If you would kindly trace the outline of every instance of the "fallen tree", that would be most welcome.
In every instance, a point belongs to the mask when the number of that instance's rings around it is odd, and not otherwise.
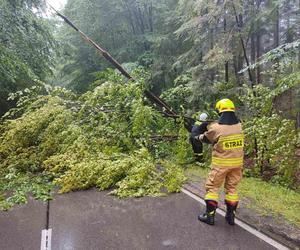
[[[41,95],[39,88],[29,89],[16,95],[19,100],[17,108],[10,111],[6,116],[0,127],[1,132],[0,143],[0,203],[2,208],[8,208],[14,204],[26,202],[27,193],[31,193],[35,198],[44,199],[49,199],[49,188],[58,187],[61,193],[95,187],[101,190],[112,189],[111,193],[120,197],[153,195],[162,195],[161,189],[167,192],[178,192],[185,180],[182,168],[175,164],[160,157],[161,153],[175,159],[180,150],[188,150],[186,137],[181,138],[177,141],[166,142],[162,141],[157,144],[153,140],[164,138],[166,134],[173,139],[178,135],[178,126],[152,107],[147,105],[143,96],[143,83],[137,82],[124,83],[121,77],[116,76],[119,80],[113,82],[109,80],[102,82],[92,90],[80,96],[61,88],[48,88],[48,95]],[[106,112],[109,106],[110,112]]]

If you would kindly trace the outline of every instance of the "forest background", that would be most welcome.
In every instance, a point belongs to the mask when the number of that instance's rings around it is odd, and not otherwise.
[[[164,99],[178,114],[196,118],[199,112],[208,112],[211,118],[217,118],[213,108],[216,100],[227,97],[233,100],[238,108],[237,113],[243,121],[246,138],[245,175],[258,178],[300,192],[299,148],[300,106],[300,0],[246,0],[215,1],[203,0],[76,0],[68,1],[63,11],[78,27],[107,50],[135,77],[136,81],[128,81],[111,68],[109,64],[71,28],[55,17],[50,17],[44,0],[0,0],[0,7],[0,112],[2,116],[0,130],[0,199],[2,208],[9,208],[12,204],[24,202],[29,191],[38,198],[47,199],[52,185],[58,185],[63,192],[96,186],[102,189],[114,188],[114,193],[122,197],[127,196],[158,195],[164,187],[169,192],[178,191],[185,180],[182,169],[192,156],[187,132],[184,128],[182,119],[178,118],[176,122],[163,116],[142,94],[144,89],[148,89]],[[207,165],[209,161],[209,152],[206,148]],[[179,136],[177,141],[170,139]]]

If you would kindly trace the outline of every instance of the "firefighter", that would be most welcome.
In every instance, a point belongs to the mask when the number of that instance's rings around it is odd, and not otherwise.
[[[229,225],[234,225],[235,214],[238,204],[239,198],[237,192],[237,186],[242,177],[242,171],[244,151],[244,137],[241,124],[235,113],[235,107],[233,102],[228,99],[222,99],[216,103],[216,110],[219,114],[219,118],[218,122],[211,123],[208,127],[208,131],[203,134],[198,136],[198,139],[203,142],[208,142],[212,144],[212,158],[211,169],[206,184],[206,193],[205,197],[206,207],[206,212],[198,217],[199,220],[210,225],[214,225],[214,219],[216,210],[218,206],[219,190],[224,181],[225,197],[225,202],[227,209],[225,218]]]
[[[202,113],[199,117],[199,121],[198,121],[193,125],[191,133],[190,140],[193,150],[195,159],[197,162],[201,162],[203,158],[203,146],[202,142],[197,139],[197,138],[200,134],[204,134],[207,130],[208,123],[207,120],[208,116],[206,113]]]

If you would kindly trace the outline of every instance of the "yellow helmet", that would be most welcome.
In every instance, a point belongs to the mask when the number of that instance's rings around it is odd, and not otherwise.
[[[218,112],[219,113],[225,112],[227,111],[231,112],[235,112],[235,106],[233,102],[229,99],[223,99],[219,101],[216,104],[215,108]]]

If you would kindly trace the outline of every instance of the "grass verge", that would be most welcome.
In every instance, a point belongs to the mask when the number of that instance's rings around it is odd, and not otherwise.
[[[250,200],[250,208],[257,210],[260,213],[264,215],[271,215],[275,217],[282,217],[297,226],[300,226],[300,194],[294,191],[275,184],[266,182],[256,178],[244,177],[238,187],[239,193],[241,198],[245,198]],[[198,167],[189,167],[185,172],[187,176],[193,176],[192,178],[198,177],[202,178],[206,178],[210,169]]]

